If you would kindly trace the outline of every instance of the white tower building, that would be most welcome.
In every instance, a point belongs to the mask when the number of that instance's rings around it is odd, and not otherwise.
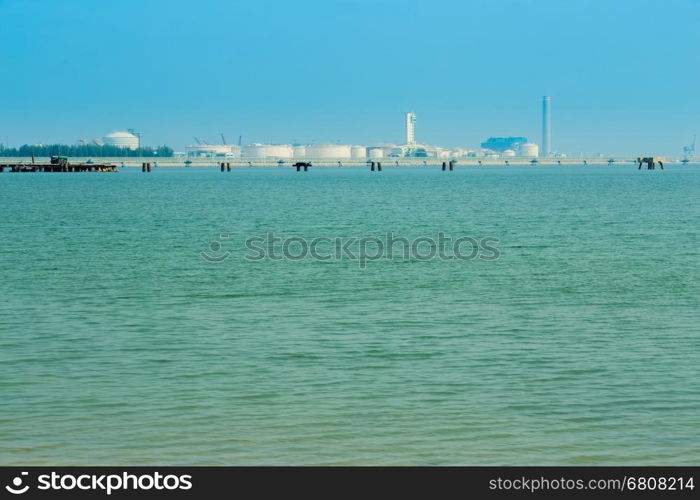
[[[405,116],[406,118],[406,125],[405,123],[406,131],[406,145],[415,145],[415,140],[414,125],[416,117],[413,112],[407,112]]]

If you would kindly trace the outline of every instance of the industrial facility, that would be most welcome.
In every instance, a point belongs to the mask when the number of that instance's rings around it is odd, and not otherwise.
[[[196,144],[186,147],[187,157],[216,157],[239,158],[243,160],[272,160],[281,161],[297,159],[314,160],[349,160],[391,158],[420,158],[442,160],[464,158],[513,158],[517,157],[532,158],[552,156],[551,137],[551,96],[543,96],[542,101],[542,150],[538,144],[531,142],[524,136],[502,137],[490,137],[480,144],[481,149],[475,150],[464,148],[445,148],[424,144],[417,141],[415,128],[416,114],[411,111],[404,113],[404,144],[384,143],[377,143],[371,146],[344,144],[274,144],[254,142],[241,147],[240,138],[238,146],[228,144],[221,133],[222,144],[212,144],[195,138]],[[126,145],[138,144],[138,137],[129,133],[116,132],[104,138],[108,140]]]
[[[486,141],[481,143],[481,155],[488,157],[515,157],[517,156],[527,158],[548,157],[555,156],[552,151],[551,140],[551,96],[543,96],[542,101],[542,149],[535,143],[529,142],[526,137],[490,137]]]
[[[225,138],[221,133],[222,144],[211,144],[206,141],[198,139],[197,137],[194,138],[196,143],[195,145],[186,146],[186,153],[187,157],[195,158],[210,157],[218,157],[237,158],[241,156],[241,149],[239,145],[228,145]]]
[[[133,130],[127,131],[115,131],[105,135],[102,139],[102,144],[135,150],[140,148],[141,144],[140,134],[136,134]],[[94,142],[98,143],[100,142],[96,141]]]
[[[521,145],[527,143],[528,139],[525,137],[490,137],[480,145],[482,149],[498,152],[504,152],[508,150],[514,151],[518,151]]]

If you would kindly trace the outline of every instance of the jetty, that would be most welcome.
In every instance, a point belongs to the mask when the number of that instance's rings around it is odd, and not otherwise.
[[[52,156],[49,163],[36,163],[32,157],[32,163],[26,163],[22,162],[16,163],[0,163],[0,173],[4,173],[7,168],[9,172],[16,173],[36,172],[65,173],[88,172],[117,172],[118,170],[116,165],[112,163],[95,163],[90,161],[79,163],[70,163],[67,157],[63,156]]]

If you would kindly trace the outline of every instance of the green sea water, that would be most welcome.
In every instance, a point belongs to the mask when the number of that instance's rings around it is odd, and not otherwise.
[[[287,168],[240,168],[224,175],[214,169],[156,169],[149,175],[130,168],[114,174],[0,174],[0,464],[167,464],[473,464],[488,465],[699,464],[700,453],[700,167],[671,165],[661,172],[620,165],[613,167],[458,167],[455,172],[441,172],[438,167],[386,168],[380,173],[363,168],[312,168],[307,174]],[[498,238],[499,260],[380,259],[362,269],[352,259],[247,261],[244,239],[273,232],[283,237],[381,237],[389,231],[406,238],[438,235]],[[231,256],[217,264],[201,258],[201,252]]]

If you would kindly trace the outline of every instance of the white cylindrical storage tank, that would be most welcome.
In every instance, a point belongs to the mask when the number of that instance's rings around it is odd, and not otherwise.
[[[305,158],[306,156],[306,147],[304,146],[294,146],[293,149],[293,157],[296,158]]]
[[[110,133],[103,137],[103,144],[113,146],[134,150],[139,148],[140,144],[140,140],[136,135],[123,131],[116,131]]]
[[[289,145],[279,145],[261,144],[255,143],[257,144],[250,144],[244,147],[242,152],[243,158],[284,158],[291,159],[293,156],[293,148]]]
[[[537,157],[539,154],[539,148],[537,144],[533,143],[522,143],[519,148],[520,156],[527,157]]]
[[[352,158],[358,159],[362,158],[366,158],[367,154],[367,148],[364,146],[352,146],[351,149],[351,154]]]
[[[502,152],[502,156],[507,157],[512,157],[516,156],[516,152],[514,150],[510,149],[507,149]]]
[[[373,149],[369,149],[368,154],[369,152],[369,157],[373,159],[378,158],[383,158],[384,156],[384,152],[382,148],[371,148]]]
[[[351,158],[351,147],[347,145],[321,144],[323,145],[310,145],[306,146],[306,157],[312,159],[347,159]]]

